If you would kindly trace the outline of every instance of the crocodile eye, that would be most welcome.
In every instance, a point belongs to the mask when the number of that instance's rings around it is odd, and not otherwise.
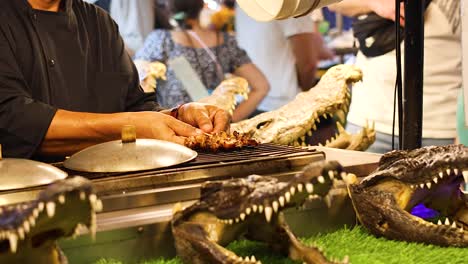
[[[261,129],[267,126],[272,122],[269,121],[266,121],[259,123],[256,128],[259,129]]]

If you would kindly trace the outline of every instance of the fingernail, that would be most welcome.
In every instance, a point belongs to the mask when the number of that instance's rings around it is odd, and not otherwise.
[[[196,134],[199,134],[200,135],[205,133],[200,129],[196,128],[198,129],[195,130]]]

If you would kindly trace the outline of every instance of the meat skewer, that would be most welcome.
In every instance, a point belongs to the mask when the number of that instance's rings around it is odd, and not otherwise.
[[[236,131],[231,134],[224,132],[210,134],[204,133],[206,134],[196,136],[188,137],[185,142],[185,146],[186,146],[192,149],[200,150],[204,150],[208,151],[215,152],[222,150],[234,150],[239,149],[245,147],[250,147],[257,146],[259,143],[246,134],[242,134]]]

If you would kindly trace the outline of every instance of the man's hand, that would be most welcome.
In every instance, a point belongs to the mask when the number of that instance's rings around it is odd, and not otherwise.
[[[368,0],[368,5],[370,9],[380,16],[384,18],[386,18],[395,21],[395,16],[396,12],[395,7],[395,0]],[[402,1],[400,4],[400,24],[403,26],[405,22],[404,13],[404,4]]]
[[[207,133],[214,133],[228,130],[230,123],[230,115],[224,110],[215,106],[201,103],[188,103],[181,106],[178,112],[178,119],[184,122],[200,129]]]
[[[137,127],[137,138],[151,138],[169,141],[184,145],[185,139],[187,137],[198,135],[204,133],[202,130],[198,129],[191,125],[183,122],[163,113],[155,112],[143,112],[139,113],[134,113],[134,115],[146,115],[144,116],[140,116],[137,118],[132,118],[135,126]]]

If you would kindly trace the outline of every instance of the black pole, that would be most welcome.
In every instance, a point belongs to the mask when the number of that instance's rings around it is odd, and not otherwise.
[[[405,0],[405,23],[404,78],[403,101],[403,107],[402,134],[400,134],[400,149],[410,150],[421,147],[422,131],[423,90],[423,73],[424,51],[424,0]]]

